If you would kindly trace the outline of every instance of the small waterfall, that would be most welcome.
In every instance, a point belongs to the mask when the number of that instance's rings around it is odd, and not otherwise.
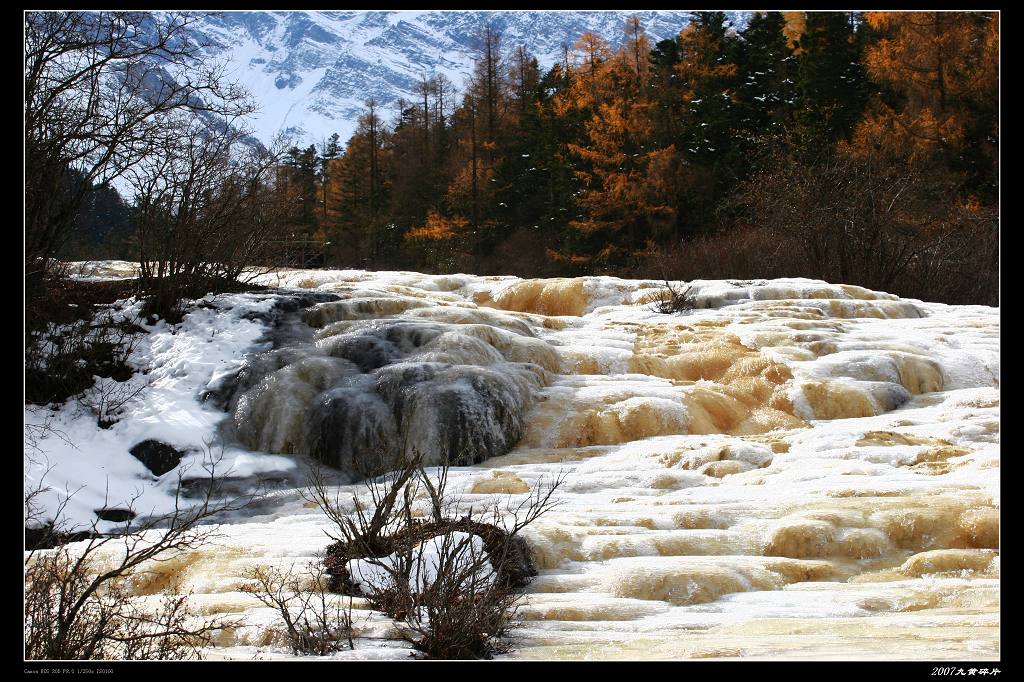
[[[509,452],[525,432],[525,414],[559,360],[548,344],[533,337],[517,318],[494,316],[500,327],[479,323],[487,314],[473,316],[459,310],[454,322],[386,317],[420,309],[427,305],[416,298],[362,298],[321,303],[303,312],[303,320],[321,326],[311,342],[255,354],[233,376],[225,378],[217,393],[221,404],[232,412],[235,435],[248,448],[272,453],[305,454],[359,478],[395,468],[403,458],[420,452],[428,463],[472,464]]]

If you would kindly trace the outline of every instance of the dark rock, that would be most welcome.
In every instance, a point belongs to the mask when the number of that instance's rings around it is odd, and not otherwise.
[[[458,466],[471,465],[509,452],[521,438],[525,429],[525,414],[543,380],[536,366],[506,361],[500,351],[457,324],[383,319],[346,322],[343,332],[303,345],[292,345],[250,356],[238,370],[218,375],[202,397],[233,413],[233,435],[254,449],[278,436],[279,407],[299,391],[307,420],[301,433],[290,422],[287,440],[274,440],[275,446],[291,454],[304,454],[356,477],[378,474],[419,453],[427,465],[445,463]],[[342,372],[324,359],[346,364]],[[277,377],[273,374],[291,366],[295,367]],[[294,314],[285,324],[299,324]],[[311,388],[320,394],[311,401]]]
[[[110,378],[118,382],[124,382],[130,380],[134,373],[134,370],[124,362],[115,362],[100,368],[97,372],[98,376]]]
[[[182,452],[163,442],[151,439],[138,443],[129,450],[130,454],[140,461],[156,476],[160,476],[172,470],[178,466],[183,456]]]
[[[355,364],[362,372],[367,373],[396,361],[401,356],[396,346],[389,341],[370,335],[340,335],[329,343],[329,352],[331,356],[345,359]]]
[[[341,300],[337,294],[322,292],[297,292],[289,290],[271,290],[267,293],[276,299],[268,311],[252,311],[243,315],[243,319],[263,322],[269,329],[267,338],[276,348],[309,342],[312,338],[312,328],[303,322],[298,312],[318,303]]]
[[[49,549],[73,542],[102,537],[100,534],[90,531],[82,531],[70,533],[65,533],[55,530],[53,526],[49,524],[41,527],[25,527],[25,551]]]
[[[113,508],[104,508],[95,510],[95,514],[102,520],[116,522],[126,522],[135,518],[136,514],[132,510]]]
[[[332,293],[311,291],[297,293],[288,291],[284,297],[275,305],[285,312],[297,312],[298,310],[306,308],[316,304],[341,300],[340,296]]]
[[[458,466],[471,465],[508,452],[522,436],[527,399],[513,377],[486,367],[404,362],[377,368],[371,376],[350,377],[340,385],[323,393],[309,412],[307,438],[308,452],[313,458],[358,477],[371,476],[400,466],[401,461],[418,453],[424,455],[428,464],[446,463]],[[368,361],[370,355],[349,355],[353,362]],[[367,341],[369,337],[352,337],[353,341]]]
[[[904,386],[894,383],[882,383],[879,390],[873,391],[873,395],[884,411],[891,411],[899,408],[911,399],[911,394]]]
[[[333,337],[323,345],[329,355],[347,359],[357,365],[362,371],[367,373],[406,358],[445,332],[446,328],[442,325],[431,323],[387,322],[372,321],[370,324]]]
[[[385,339],[394,344],[405,353],[410,353],[432,341],[446,331],[446,327],[440,324],[420,323],[407,323],[402,322],[383,326],[381,329]]]
[[[406,446],[425,454],[431,463],[447,463],[458,466],[471,465],[508,452],[521,437],[525,426],[523,415],[527,406],[512,377],[490,368],[473,366],[451,366],[437,372],[436,376],[407,387],[396,395],[394,409]]]
[[[433,380],[439,374],[451,365],[435,362],[401,362],[381,368],[374,375],[375,389],[382,399],[391,404],[398,404],[402,395],[408,391],[410,387],[421,382]]]
[[[341,300],[339,295],[323,292],[296,292],[288,290],[272,290],[266,293],[277,297],[272,307],[267,312],[257,311],[250,312],[243,315],[244,319],[257,320],[262,321],[272,326],[277,326],[286,315],[294,313],[316,304]]]

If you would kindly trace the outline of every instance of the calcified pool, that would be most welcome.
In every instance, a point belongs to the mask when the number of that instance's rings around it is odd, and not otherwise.
[[[187,394],[194,434],[218,432],[233,444],[236,464],[301,472],[314,457],[352,473],[369,453],[395,458],[414,448],[436,461],[460,452],[464,462],[451,470],[449,487],[468,506],[526,494],[563,471],[560,506],[524,531],[541,573],[527,589],[518,646],[509,659],[999,659],[999,309],[926,303],[856,287],[809,280],[692,281],[697,308],[668,316],[651,311],[663,284],[602,277],[548,280],[385,272],[304,270],[263,275],[260,283],[327,295],[278,324],[277,337],[239,334],[218,366],[189,365],[193,383],[173,389]],[[141,600],[168,586],[191,592],[200,613],[238,616],[238,626],[221,632],[208,658],[288,658],[273,613],[240,591],[246,571],[257,565],[292,566],[311,560],[327,545],[325,517],[285,484],[268,504],[226,525],[217,544],[160,565],[135,587]],[[391,640],[394,626],[356,599],[357,649],[338,658],[403,658],[409,653]],[[174,436],[173,417],[139,410],[148,435]],[[150,336],[152,372],[161,373],[160,332]],[[127,438],[131,425],[116,425],[111,438]],[[200,333],[181,329],[175,344]]]

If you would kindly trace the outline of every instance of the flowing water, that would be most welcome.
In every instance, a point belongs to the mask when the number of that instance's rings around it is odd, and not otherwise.
[[[522,497],[563,472],[559,506],[524,531],[540,570],[521,611],[525,621],[513,659],[999,659],[999,316],[996,308],[923,303],[857,287],[809,280],[694,281],[697,308],[668,316],[651,311],[662,284],[601,277],[550,280],[351,271],[288,271],[264,277],[263,283],[336,295],[292,315],[284,342],[248,356],[241,370],[210,382],[225,415],[221,433],[253,451],[323,461],[353,475],[384,468],[415,450],[434,462],[454,458],[449,487],[469,506]],[[285,657],[272,613],[240,592],[246,570],[266,563],[285,567],[312,559],[327,545],[325,516],[294,493],[283,489],[272,506],[226,527],[219,543],[164,564],[136,587],[138,595],[152,595],[168,585],[189,591],[201,612],[241,616],[238,626],[222,632],[212,658]],[[394,628],[356,599],[360,657],[387,657],[406,653],[386,645]]]

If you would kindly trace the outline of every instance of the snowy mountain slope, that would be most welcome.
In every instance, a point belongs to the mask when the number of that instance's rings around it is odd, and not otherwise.
[[[389,115],[400,98],[413,100],[416,84],[435,73],[443,73],[461,89],[472,68],[480,29],[488,23],[501,35],[504,54],[521,43],[546,67],[562,59],[564,46],[570,47],[584,31],[595,31],[615,46],[622,41],[625,18],[638,14],[652,43],[675,36],[688,20],[688,11],[520,11],[441,11],[411,10],[405,11],[243,12],[200,13],[193,29],[194,34],[208,44],[210,56],[228,61],[228,74],[251,90],[261,107],[251,123],[258,138],[267,143],[280,131],[293,135],[302,143],[319,142],[337,131],[345,141],[354,130],[365,101],[373,96]],[[735,26],[743,25],[744,12],[729,13]]]

